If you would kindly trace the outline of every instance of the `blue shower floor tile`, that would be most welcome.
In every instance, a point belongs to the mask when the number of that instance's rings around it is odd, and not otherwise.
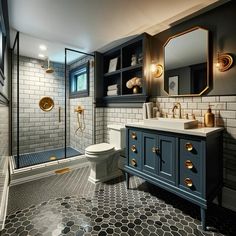
[[[19,157],[19,168],[26,167],[38,164],[40,164],[52,161],[52,160],[49,159],[52,157],[56,157],[55,161],[56,160],[64,159],[64,148],[60,148],[60,149],[51,150],[27,154],[21,154]],[[70,157],[81,155],[82,154],[78,151],[70,147],[67,147],[67,158]],[[17,156],[14,156],[15,163],[17,163]]]

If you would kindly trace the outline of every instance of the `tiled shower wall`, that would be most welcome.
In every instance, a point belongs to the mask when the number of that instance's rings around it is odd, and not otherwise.
[[[181,103],[182,111],[184,113],[193,113],[200,122],[203,122],[203,117],[209,105],[213,105],[212,110],[215,115],[216,119],[216,125],[225,127],[223,143],[224,147],[223,153],[224,165],[224,180],[225,186],[236,189],[236,96],[209,96],[204,97],[197,97],[175,98],[153,98],[152,101],[157,102],[158,106],[159,106],[162,113],[171,113],[173,105],[177,101]],[[108,137],[107,124],[117,123],[118,124],[123,124],[133,122],[142,121],[142,109],[138,108],[98,108],[96,114],[99,114],[99,119],[104,120],[104,125],[99,127],[97,122],[96,132],[99,133],[95,136],[100,138],[97,140],[97,142],[102,140],[102,136],[98,135],[103,132],[101,132],[101,128],[105,129],[104,130],[104,135],[103,139],[106,143],[108,141]]]
[[[71,98],[69,99],[70,107],[69,111],[70,113],[70,141],[71,147],[72,147],[78,150],[82,153],[84,153],[86,147],[92,144],[93,144],[94,127],[93,123],[94,119],[94,104],[93,106],[94,98],[94,61],[93,57],[88,56],[81,59],[75,63],[71,64],[69,69],[73,69],[80,65],[81,65],[89,61],[89,96],[87,97],[75,98]],[[85,110],[84,111],[84,120],[85,128],[83,132],[79,131],[79,129],[76,133],[76,131],[78,127],[78,118],[77,115],[79,114],[74,111],[78,106],[82,106]],[[83,118],[82,116],[81,119]]]
[[[9,107],[4,105],[1,105],[0,103],[0,164],[1,162],[1,160],[5,158],[9,155],[9,127],[8,129],[9,123]],[[1,165],[0,166],[1,168]]]
[[[44,67],[42,69],[43,61],[25,57],[20,57],[19,63],[20,65],[19,75],[20,79],[19,86],[20,91],[19,110],[20,110],[19,117],[19,148],[20,154],[47,150],[64,147],[64,108],[65,101],[64,97],[65,95],[64,91],[65,87],[64,82],[64,64],[52,63],[51,64],[55,71],[51,74],[46,73]],[[17,87],[16,82],[16,71],[14,71],[13,82],[13,138],[14,136],[13,145],[13,154],[16,154],[16,121],[17,115],[16,91]],[[51,111],[47,112],[42,111],[39,107],[39,100],[45,96],[50,96],[54,101],[54,107]],[[61,122],[59,122],[59,107],[61,107]],[[67,139],[69,143],[69,135]]]

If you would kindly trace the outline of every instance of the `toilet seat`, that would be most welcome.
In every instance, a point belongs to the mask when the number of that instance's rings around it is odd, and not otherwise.
[[[111,152],[115,150],[113,145],[106,143],[102,143],[93,145],[90,146],[85,149],[85,153],[87,154],[94,155],[92,154],[101,155],[106,154]]]

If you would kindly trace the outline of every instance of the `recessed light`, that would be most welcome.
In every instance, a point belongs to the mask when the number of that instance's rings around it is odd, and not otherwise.
[[[45,51],[47,50],[47,47],[46,46],[42,44],[42,45],[39,46],[40,50]]]
[[[43,58],[46,56],[42,54],[38,54],[38,57]]]

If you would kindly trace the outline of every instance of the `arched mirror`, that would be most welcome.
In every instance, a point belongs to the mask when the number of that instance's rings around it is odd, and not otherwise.
[[[200,95],[206,91],[209,87],[209,63],[208,56],[209,52],[208,47],[208,30],[198,27],[196,27],[189,30],[173,36],[168,39],[164,46],[164,89],[168,94],[170,96],[181,96],[196,95]]]

